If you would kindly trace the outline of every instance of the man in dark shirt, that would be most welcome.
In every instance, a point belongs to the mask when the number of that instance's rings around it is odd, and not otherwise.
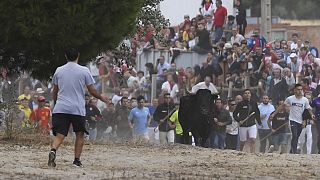
[[[196,46],[191,50],[193,50],[198,53],[201,54],[205,54],[209,52],[209,50],[210,52],[212,47],[210,41],[210,34],[205,28],[203,24],[198,24],[198,29],[197,34],[198,42]]]
[[[261,127],[262,125],[260,118],[260,112],[257,103],[251,100],[251,91],[250,89],[246,89],[243,93],[243,101],[239,102],[233,114],[234,119],[240,124],[239,132],[240,136],[240,149],[242,152],[245,144],[246,143],[248,143],[250,147],[250,152],[253,153],[255,152],[255,143],[257,135],[257,131],[256,120]]]
[[[279,100],[284,100],[289,93],[288,92],[288,86],[286,81],[285,78],[282,77],[281,73],[281,69],[275,68],[272,73],[273,76],[270,82],[268,94],[272,101],[272,104],[275,106],[278,101],[279,103]]]
[[[252,62],[253,70],[254,72],[258,70],[259,70],[260,66],[262,62],[262,60],[264,56],[263,57],[263,52],[261,47],[257,47],[254,52],[253,50],[250,54],[250,57],[252,58],[250,58]]]
[[[244,37],[245,33],[245,30],[247,25],[246,16],[246,10],[244,6],[242,4],[241,0],[236,0],[235,2],[236,8],[237,6],[237,11],[236,20],[239,27],[239,34],[243,35]]]
[[[116,121],[115,112],[115,108],[113,103],[109,103],[106,108],[102,111],[102,120],[97,123],[98,132],[97,136],[97,140],[98,139],[104,138],[104,136],[109,135],[110,137],[111,133],[115,134],[115,119]],[[107,131],[108,134],[104,133]],[[112,130],[111,131],[111,132],[108,131]]]
[[[269,152],[278,151],[281,145],[281,149],[280,153],[287,153],[287,147],[289,140],[290,136],[289,119],[289,113],[285,111],[285,105],[283,100],[281,100],[277,102],[277,107],[276,111],[271,114],[268,121],[268,125],[272,132],[272,134],[273,144],[269,147]],[[272,126],[271,124],[272,121]]]
[[[133,138],[132,137],[132,131],[129,125],[128,120],[128,116],[130,112],[129,105],[129,101],[127,97],[122,97],[121,102],[121,106],[119,106],[116,110],[115,114],[116,120],[115,126],[116,132],[118,138],[127,139]]]
[[[168,122],[168,121],[170,117],[170,113],[174,113],[172,112],[175,108],[175,106],[171,101],[170,95],[169,93],[165,93],[164,96],[164,103],[160,104],[156,109],[153,115],[154,120],[158,122],[159,122],[159,134],[160,144],[173,144],[174,142],[174,131],[175,127],[171,127],[172,124],[169,123],[172,121]],[[163,119],[167,116],[169,116],[165,119]]]
[[[216,116],[214,119],[214,126],[212,134],[211,132],[210,143],[212,148],[224,149],[225,148],[226,130],[226,125],[228,125],[232,123],[232,120],[229,113],[223,106],[222,99],[216,99],[215,105],[216,105],[218,111]]]
[[[200,82],[204,81],[205,77],[208,76],[212,79],[214,79],[214,71],[213,66],[210,66],[206,60],[205,62],[204,60],[203,65],[200,70]]]
[[[97,136],[97,122],[101,120],[101,114],[99,110],[96,105],[97,101],[97,99],[90,99],[88,103],[87,98],[86,101],[86,106],[85,104],[86,112],[86,119],[89,126],[89,140],[91,141],[95,141]]]

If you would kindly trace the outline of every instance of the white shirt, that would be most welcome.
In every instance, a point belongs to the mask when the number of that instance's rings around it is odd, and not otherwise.
[[[171,65],[166,62],[165,61],[163,65],[162,65],[159,63],[157,67],[157,71],[158,71],[157,75],[160,76],[158,75],[163,75],[163,69],[165,69],[169,70],[170,66]]]
[[[144,87],[144,86],[146,83],[146,79],[147,78],[143,77],[140,79],[138,76],[137,80],[140,88]]]
[[[129,88],[132,88],[134,84],[134,81],[138,82],[138,78],[133,76],[130,76],[127,81],[127,84]]]
[[[112,99],[112,103],[115,105],[119,104],[118,103],[122,98],[122,96],[119,96],[115,94]]]
[[[295,95],[291,95],[293,96],[289,96],[284,102],[290,106],[289,119],[291,121],[298,122],[296,123],[302,124],[302,115],[304,110],[307,109],[311,108],[308,99],[305,97],[303,97],[299,99],[297,99]]]
[[[190,48],[193,48],[196,44],[196,42],[194,38],[193,40],[189,40],[188,44]]]
[[[89,69],[93,77],[94,76],[99,76],[99,70],[96,64],[92,62],[90,62],[89,65]]]
[[[285,77],[286,81],[289,87],[290,86],[297,84],[295,83],[295,79],[293,75],[293,74],[292,72],[290,77],[286,76]]]
[[[235,44],[233,43],[239,43],[237,44],[241,45],[241,41],[245,39],[241,34],[237,34],[236,36],[232,36],[231,39],[231,45]]]
[[[206,82],[201,82],[193,86],[191,91],[192,93],[196,93],[199,89],[207,89],[211,91],[211,94],[218,94],[218,92],[216,88],[213,84],[213,83],[210,82],[210,85],[208,86],[204,83]]]
[[[266,116],[263,118],[261,118],[261,123],[262,121],[263,128],[260,127],[262,126],[258,126],[259,129],[269,129],[267,122],[271,113],[275,111],[275,109],[273,105],[269,103],[266,105],[262,103],[258,106],[260,113],[261,116]]]
[[[234,120],[233,116],[233,112],[229,112],[230,116],[232,119],[232,124],[226,126],[226,133],[233,135],[237,135],[238,133],[238,122]]]
[[[298,48],[298,44],[293,42],[291,44],[291,51],[293,49],[297,49]]]
[[[174,103],[178,103],[177,95],[179,91],[178,86],[179,85],[175,84],[174,85],[171,89],[171,87],[168,81],[167,81],[163,83],[161,89],[161,90],[165,89],[169,92],[167,93],[170,93],[170,97],[173,99]]]
[[[101,113],[106,107],[107,109],[106,103],[105,103],[102,101],[98,99],[97,103],[97,107],[100,111]]]
[[[314,58],[314,63],[318,66],[320,66],[320,59],[318,58]]]
[[[212,3],[208,9],[207,11],[204,6],[202,7],[201,8],[201,12],[203,16],[204,16],[208,15],[213,16],[214,9],[215,5],[214,4],[216,3],[213,4]]]

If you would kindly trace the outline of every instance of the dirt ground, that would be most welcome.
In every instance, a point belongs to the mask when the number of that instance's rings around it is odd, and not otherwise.
[[[0,141],[0,179],[109,179],[219,179],[320,179],[320,158],[316,155],[264,154],[252,154],[241,152],[225,150],[224,151],[181,145],[166,146],[145,144],[123,143],[90,144],[86,144],[83,152],[82,161],[85,167],[81,168],[72,167],[73,153],[73,147],[71,142],[65,143],[57,153],[57,168],[48,168],[47,163],[49,144],[35,143],[31,141],[17,142]]]

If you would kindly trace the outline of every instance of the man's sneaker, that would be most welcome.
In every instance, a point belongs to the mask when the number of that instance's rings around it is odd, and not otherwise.
[[[273,153],[274,149],[274,145],[270,145],[268,152],[269,153]]]
[[[54,151],[50,151],[49,155],[48,166],[51,167],[56,167],[55,159],[56,157],[56,152]]]
[[[295,154],[301,154],[301,149],[299,148],[297,148],[297,153]]]
[[[73,163],[74,166],[83,168],[84,167],[81,162],[80,160],[74,160]]]

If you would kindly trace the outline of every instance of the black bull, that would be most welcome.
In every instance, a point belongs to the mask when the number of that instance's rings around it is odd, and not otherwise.
[[[189,144],[189,132],[191,132],[194,138],[196,146],[200,146],[204,147],[206,146],[206,142],[210,134],[213,127],[213,118],[216,113],[216,108],[214,102],[215,99],[217,99],[217,95],[212,95],[210,90],[204,89],[199,89],[195,95],[184,96],[180,98],[179,117],[179,121],[182,127],[183,131],[183,143]]]

